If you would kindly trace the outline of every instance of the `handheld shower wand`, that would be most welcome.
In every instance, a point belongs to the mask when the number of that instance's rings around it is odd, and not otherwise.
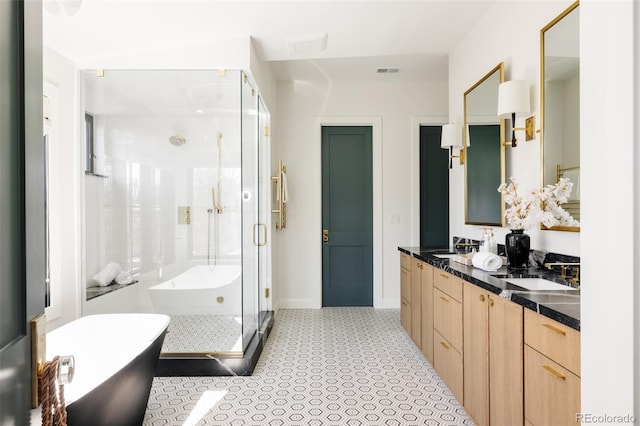
[[[217,132],[217,184],[216,182],[217,190],[217,199],[216,196],[216,187],[212,188],[212,192],[213,206],[216,212],[216,213],[220,214],[224,212],[224,207],[221,203],[221,146],[222,134]]]

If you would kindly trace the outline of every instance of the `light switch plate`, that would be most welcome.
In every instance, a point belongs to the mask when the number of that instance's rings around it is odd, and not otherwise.
[[[190,224],[190,207],[188,206],[179,206],[178,209],[178,224]]]

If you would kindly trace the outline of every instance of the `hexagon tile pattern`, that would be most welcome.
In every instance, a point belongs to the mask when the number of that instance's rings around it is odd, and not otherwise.
[[[156,377],[154,381],[144,421],[144,426],[185,425],[252,425],[261,426],[300,425],[364,425],[368,426],[417,425],[473,425],[472,420],[399,324],[399,310],[350,307],[306,310],[280,310],[277,314],[275,324],[252,376],[236,377]]]

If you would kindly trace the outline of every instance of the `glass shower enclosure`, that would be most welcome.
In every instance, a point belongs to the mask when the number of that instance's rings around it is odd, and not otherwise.
[[[118,312],[155,312],[170,315],[171,321],[160,359],[241,357],[264,325],[271,307],[265,292],[270,284],[269,247],[269,114],[250,76],[241,70],[88,70],[81,72],[81,105],[84,112],[85,166],[84,193],[84,263],[83,314]]]

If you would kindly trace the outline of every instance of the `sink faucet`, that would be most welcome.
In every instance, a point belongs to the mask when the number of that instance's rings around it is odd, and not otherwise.
[[[549,263],[544,263],[545,268],[554,270],[553,269],[554,266],[559,266],[561,271],[561,278],[564,280],[579,286],[580,282],[580,263],[562,262],[553,262]]]
[[[454,247],[456,252],[464,250],[464,253],[468,253],[474,249],[478,249],[480,244],[476,243],[456,243]]]

